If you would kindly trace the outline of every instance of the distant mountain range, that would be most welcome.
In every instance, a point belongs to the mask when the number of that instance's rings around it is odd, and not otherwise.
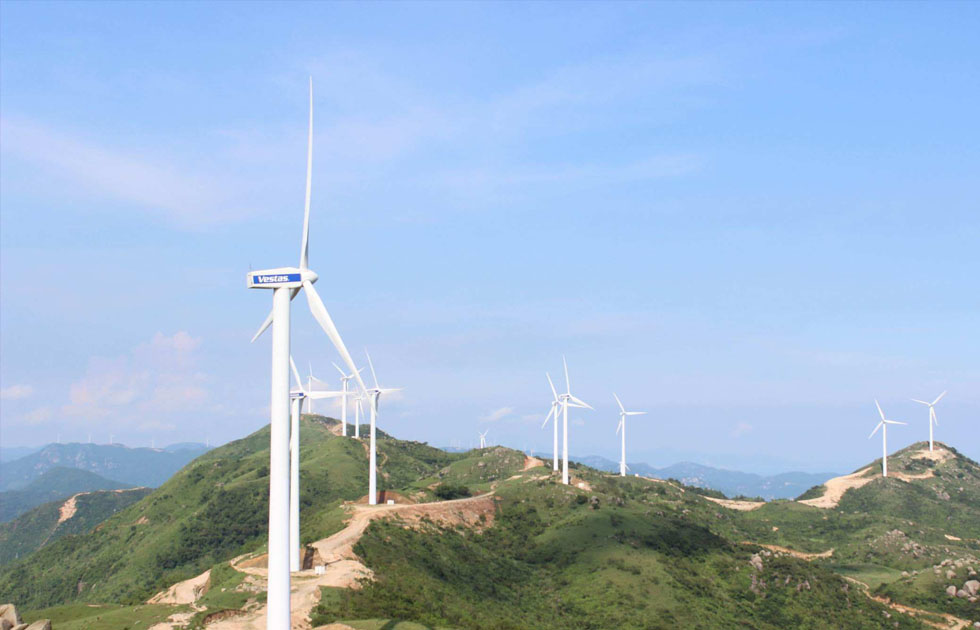
[[[158,487],[188,463],[208,450],[204,445],[188,443],[177,444],[163,449],[141,448],[130,448],[119,444],[105,445],[86,443],[53,443],[18,459],[0,464],[0,491],[21,490],[50,470],[56,468],[72,468],[90,472],[109,480],[130,486]],[[79,487],[74,492],[83,491],[85,487]]]
[[[42,504],[67,498],[79,492],[88,492],[98,490],[112,490],[132,487],[131,485],[110,480],[89,471],[74,468],[56,467],[46,471],[22,489],[0,492],[0,522],[7,522]]]
[[[677,479],[686,485],[720,491],[729,497],[741,496],[748,497],[759,497],[766,500],[795,498],[814,486],[822,484],[829,479],[836,477],[837,473],[819,473],[789,472],[766,476],[757,474],[721,469],[690,462],[682,462],[663,468],[656,468],[644,463],[628,463],[629,473],[660,479]],[[619,471],[619,463],[600,456],[586,456],[575,460],[599,470],[614,472]]]

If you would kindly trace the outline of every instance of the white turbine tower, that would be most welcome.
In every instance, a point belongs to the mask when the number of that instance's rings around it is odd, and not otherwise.
[[[319,276],[309,268],[309,226],[312,168],[312,137],[313,121],[312,98],[312,79],[310,79],[308,146],[304,216],[299,267],[285,267],[247,273],[247,287],[273,290],[273,309],[254,337],[253,341],[272,325],[271,413],[270,440],[267,628],[277,630],[290,628],[289,515],[289,462],[290,368],[289,364],[290,344],[290,301],[303,289],[311,312],[347,364],[353,369],[353,362],[334,324],[313,285]]]
[[[342,393],[341,402],[341,412],[342,434],[345,438],[347,435],[347,418],[348,398],[349,388],[348,384],[350,380],[354,378],[354,373],[348,374],[334,362],[334,366],[341,375],[341,389]],[[355,436],[359,438],[359,431],[355,426]],[[360,373],[365,368],[362,368],[356,372]]]
[[[562,477],[562,483],[568,486],[569,480],[568,457],[568,407],[595,409],[588,404],[572,395],[570,391],[570,383],[566,361],[563,355],[563,364],[566,381],[566,393],[559,396],[562,405],[563,421],[563,454]]]
[[[938,427],[938,422],[934,408],[935,405],[944,397],[947,392],[943,391],[932,403],[916,399],[910,399],[921,404],[927,405],[929,409],[929,449],[931,453],[933,450],[933,431],[934,425]]]
[[[559,468],[558,437],[558,415],[562,405],[561,400],[547,371],[546,375],[553,394],[553,400],[551,404],[551,408],[542,425],[542,430],[547,424],[549,419],[553,419],[553,471],[557,472]]]
[[[486,436],[489,430],[489,428],[482,433],[478,433],[480,438],[480,447],[481,449],[486,448],[487,445],[486,440]]]
[[[886,419],[884,414],[877,400],[874,400],[881,419],[873,431],[869,436],[869,440],[877,432],[879,428],[882,430],[883,438],[883,452],[882,465],[883,477],[887,477],[887,425],[892,424],[905,425],[905,422],[895,421]]]
[[[617,433],[621,433],[621,450],[620,473],[622,477],[626,476],[627,467],[626,460],[626,441],[625,437],[626,427],[626,416],[646,415],[646,412],[638,411],[626,411],[622,403],[616,394],[613,393],[614,397],[620,408],[620,421],[617,427]]]
[[[299,478],[300,460],[300,420],[304,401],[311,405],[313,399],[325,399],[339,397],[342,393],[338,391],[307,391],[302,388],[302,381],[294,362],[290,356],[290,364],[297,385],[296,389],[290,391],[291,407],[289,448],[290,454],[290,491],[289,495],[290,517],[289,542],[290,556],[290,572],[301,571],[299,498],[300,492]]]
[[[370,435],[369,458],[369,505],[377,505],[377,479],[376,456],[376,424],[379,407],[379,401],[382,394],[386,394],[400,390],[402,388],[381,388],[378,381],[370,356],[365,348],[365,351],[374,383],[374,387],[366,390],[366,394],[370,399]]]

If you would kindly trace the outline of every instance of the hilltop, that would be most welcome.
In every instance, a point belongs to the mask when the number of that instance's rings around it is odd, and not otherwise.
[[[35,550],[64,536],[89,532],[116,512],[141,499],[152,491],[149,487],[111,490],[96,490],[75,493],[69,497],[43,504],[28,511],[10,522],[0,524],[0,566],[26,556]]]
[[[46,471],[22,489],[0,492],[0,523],[10,521],[40,504],[67,498],[77,493],[98,490],[111,490],[131,487],[130,485],[113,481],[87,471],[70,468],[57,467]]]
[[[307,564],[327,563],[324,576],[307,569],[294,582],[315,623],[348,622],[360,628],[368,620],[402,619],[445,628],[604,627],[642,628],[713,627],[788,628],[922,628],[926,618],[912,616],[883,600],[889,596],[920,609],[937,610],[914,598],[916,591],[887,591],[869,579],[868,545],[882,553],[878,567],[886,567],[911,554],[922,567],[914,579],[932,576],[939,549],[949,549],[949,563],[967,578],[969,541],[955,547],[945,535],[968,536],[976,526],[952,516],[961,503],[950,504],[932,520],[950,518],[951,530],[869,511],[894,509],[876,497],[854,506],[856,513],[783,500],[760,504],[750,511],[728,510],[697,490],[679,483],[613,475],[578,464],[572,466],[573,486],[562,486],[544,463],[502,446],[455,453],[379,434],[380,483],[396,506],[362,507],[366,478],[365,443],[338,436],[338,422],[318,416],[302,417],[302,539],[307,545]],[[192,627],[233,630],[261,618],[263,604],[268,428],[199,457],[159,488],[86,534],[67,536],[0,571],[0,596],[40,617],[52,618],[59,629],[112,627],[182,618]],[[932,478],[882,481],[897,492],[931,480],[965,480],[977,465],[954,454],[935,465]],[[903,521],[907,536],[927,551],[911,546],[907,555],[892,532]],[[905,463],[899,453],[892,467],[921,466],[913,448]],[[956,597],[960,618],[973,618],[968,599]],[[93,625],[93,608],[74,603],[98,603],[103,626]],[[874,478],[861,490],[877,487]]]
[[[17,490],[22,489],[46,472],[54,468],[72,468],[91,472],[113,481],[134,486],[157,487],[192,460],[208,450],[202,445],[172,451],[148,448],[130,448],[119,444],[109,445],[70,443],[64,444],[58,443],[48,445],[37,451],[15,460],[0,464],[0,491]]]
[[[819,473],[789,472],[772,475],[763,475],[719,468],[691,462],[682,462],[658,469],[643,462],[628,463],[630,474],[638,474],[642,476],[665,480],[676,479],[685,485],[718,491],[729,497],[757,497],[767,500],[783,498],[794,498],[805,490],[834,477],[834,473]],[[583,463],[597,469],[610,472],[619,472],[619,463],[600,456],[589,456],[577,459]]]
[[[889,456],[889,477],[882,477],[880,459],[861,467],[849,475],[833,479],[804,493],[797,501],[775,501],[741,514],[740,534],[750,540],[805,554],[826,554],[817,562],[867,588],[877,597],[886,598],[938,613],[951,614],[963,619],[980,620],[980,604],[962,588],[980,572],[980,466],[947,445],[936,442],[936,450],[930,454],[927,443],[918,442]],[[962,590],[967,597],[956,596]],[[946,593],[952,585],[953,595]]]

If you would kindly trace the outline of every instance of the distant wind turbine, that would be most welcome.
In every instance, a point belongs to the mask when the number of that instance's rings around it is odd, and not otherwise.
[[[290,307],[292,299],[302,290],[314,317],[344,361],[352,370],[356,369],[335,325],[314,286],[319,277],[309,266],[309,230],[313,145],[313,91],[310,79],[308,143],[304,215],[299,266],[250,271],[247,275],[247,287],[273,290],[273,309],[254,336],[253,341],[272,325],[272,345],[270,430],[268,565],[267,610],[266,626],[271,629],[286,629],[290,627],[289,493],[290,365]],[[363,382],[358,379],[359,385],[363,388]]]
[[[879,428],[882,430],[883,440],[883,452],[882,465],[883,477],[887,477],[887,457],[888,453],[887,448],[887,425],[892,424],[905,425],[908,423],[897,421],[889,420],[885,418],[885,415],[880,406],[877,400],[874,400],[881,419],[873,431],[869,436],[869,440],[877,432]]]
[[[563,423],[562,431],[563,433],[563,452],[562,483],[568,486],[569,480],[568,457],[568,407],[595,409],[588,404],[572,395],[570,391],[570,382],[568,372],[567,363],[563,355],[563,364],[566,381],[566,393],[559,396],[562,403]]]
[[[911,399],[915,402],[922,404],[927,405],[929,409],[929,449],[931,453],[933,450],[933,431],[934,425],[938,427],[938,422],[934,406],[944,397],[947,392],[943,391],[932,403],[916,399]]]
[[[487,445],[486,440],[486,436],[489,430],[489,428],[482,433],[479,433],[480,441],[480,447],[481,449],[486,448]]]
[[[646,415],[646,412],[638,411],[626,411],[618,396],[614,393],[614,397],[620,408],[620,420],[617,429],[617,433],[621,433],[621,450],[620,473],[622,477],[626,476],[627,467],[626,460],[626,440],[625,436],[626,430],[626,416]]]
[[[300,375],[291,356],[290,365],[297,385],[296,389],[290,391],[291,408],[289,446],[290,464],[290,492],[289,496],[290,516],[289,541],[290,557],[290,572],[296,572],[302,569],[300,557],[300,540],[299,533],[300,527],[299,504],[300,487],[299,482],[300,456],[300,421],[304,402],[310,403],[315,399],[325,399],[339,397],[342,392],[336,391],[308,391],[303,389]]]
[[[400,390],[402,388],[381,388],[378,381],[370,356],[365,348],[365,351],[374,383],[374,387],[365,391],[370,400],[370,435],[369,458],[369,505],[377,505],[377,478],[376,455],[376,424],[379,408],[379,401],[382,394],[386,394]]]
[[[349,381],[354,378],[354,373],[348,374],[335,363],[332,363],[341,375],[341,389],[342,393],[341,400],[341,412],[342,434],[345,438],[347,435],[347,414],[349,386],[348,385]],[[359,438],[359,430],[355,427],[355,436]],[[361,368],[356,372],[360,373],[365,368]]]
[[[549,419],[553,419],[553,471],[557,472],[559,468],[558,433],[558,417],[562,404],[549,373],[545,372],[553,394],[553,398],[550,409],[542,425],[543,429],[547,424]]]

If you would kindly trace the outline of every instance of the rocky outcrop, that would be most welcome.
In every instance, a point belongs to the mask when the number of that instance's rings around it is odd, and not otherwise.
[[[46,619],[36,621],[29,624],[24,623],[14,604],[4,604],[0,606],[0,630],[52,630],[51,621]]]

